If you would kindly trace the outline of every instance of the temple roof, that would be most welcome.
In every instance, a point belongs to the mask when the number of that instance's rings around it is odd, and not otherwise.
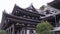
[[[40,19],[45,18],[52,16],[53,17],[59,14],[60,14],[60,10],[57,11],[47,11],[50,13],[46,13],[46,11],[41,12],[40,14],[44,14],[46,16],[39,16],[42,18]]]
[[[16,8],[17,9],[19,8],[19,11],[20,9],[25,10],[25,11],[21,11],[25,13],[27,13],[30,14],[31,13],[31,14],[37,14],[38,15],[39,14],[41,18],[45,18],[50,16],[54,16],[54,15],[60,14],[60,12],[59,12],[60,10],[59,10],[56,12],[56,11],[51,11],[47,9],[46,11],[40,10],[40,9],[36,9],[34,7],[32,4],[27,8],[26,9],[20,8],[19,6],[16,5],[16,7],[18,7],[18,8]],[[31,11],[33,11],[31,12]],[[15,9],[15,8],[14,8]],[[25,11],[26,11],[26,12]],[[14,12],[13,13],[14,13]]]
[[[32,3],[31,4],[31,5],[25,9],[31,12],[35,12],[38,13],[36,9],[34,7]]]
[[[49,3],[47,4],[57,9],[60,9],[60,0],[55,0]]]

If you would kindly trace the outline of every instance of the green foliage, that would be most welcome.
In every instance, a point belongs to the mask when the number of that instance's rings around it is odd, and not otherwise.
[[[4,30],[0,30],[0,34],[4,34]]]
[[[40,8],[41,10],[45,10],[43,9],[45,8],[43,4]]]
[[[51,23],[50,25],[47,21],[45,22],[43,21],[37,25],[36,30],[36,34],[52,34],[54,33],[49,31],[54,27],[52,25],[51,27]]]

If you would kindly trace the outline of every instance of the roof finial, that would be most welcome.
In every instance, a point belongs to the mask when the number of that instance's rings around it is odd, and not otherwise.
[[[14,7],[16,7],[18,5],[15,3]]]
[[[6,10],[4,9],[3,13],[6,13]]]
[[[2,12],[5,12],[5,8],[4,11]]]
[[[33,3],[30,4],[33,5]]]
[[[33,3],[31,3],[31,7],[33,7]]]

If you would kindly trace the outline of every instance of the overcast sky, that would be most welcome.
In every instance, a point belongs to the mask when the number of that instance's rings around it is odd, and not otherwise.
[[[11,13],[15,4],[21,7],[21,8],[25,8],[29,7],[32,2],[33,4],[33,6],[38,9],[40,6],[45,5],[50,2],[54,0],[0,0],[0,21],[1,23],[2,13],[4,10],[8,13]]]

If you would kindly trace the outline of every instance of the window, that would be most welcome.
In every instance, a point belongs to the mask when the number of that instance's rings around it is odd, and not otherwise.
[[[30,16],[27,17],[30,18]]]
[[[31,18],[34,19],[34,17]]]
[[[52,10],[46,10],[46,14],[52,14],[51,11]]]
[[[10,22],[9,18],[8,20],[7,18],[5,22]]]
[[[20,16],[20,12],[18,11],[16,11],[15,14],[16,16]]]
[[[50,12],[56,13],[56,11],[52,11]]]
[[[5,24],[7,21],[8,20],[5,20]]]
[[[52,12],[54,12],[53,10]]]
[[[35,19],[37,20],[39,18],[36,17]]]
[[[59,24],[60,27],[60,19],[58,24]]]
[[[47,14],[51,13],[49,11],[51,10],[46,10],[46,14]]]
[[[24,18],[26,18],[26,15],[23,15]]]
[[[30,26],[30,24],[27,24],[27,26]]]
[[[30,30],[29,34],[30,33],[31,34],[35,34],[36,33],[35,30]]]
[[[28,10],[31,12],[32,12],[32,10]]]
[[[19,13],[19,11],[16,11],[16,13]]]
[[[60,24],[60,19],[59,22]]]
[[[17,14],[17,11],[16,12]]]

